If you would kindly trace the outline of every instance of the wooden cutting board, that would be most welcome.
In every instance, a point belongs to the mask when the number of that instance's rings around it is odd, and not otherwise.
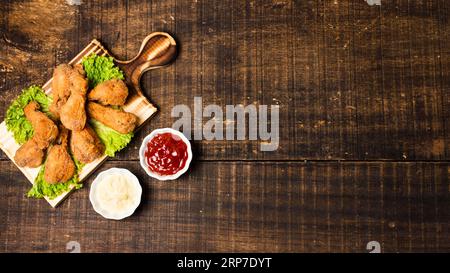
[[[147,36],[144,40],[137,56],[131,60],[125,61],[115,60],[116,64],[121,68],[125,75],[125,80],[129,88],[129,97],[126,104],[123,108],[126,111],[135,114],[138,118],[138,125],[137,130],[157,112],[156,108],[143,94],[140,88],[139,81],[142,74],[147,70],[161,67],[170,63],[176,55],[176,42],[168,33],[156,32]],[[0,125],[0,147],[22,172],[32,185],[39,171],[40,167],[36,168],[20,167],[14,162],[14,156],[17,150],[20,146],[14,139],[12,133],[7,130],[4,120]],[[72,65],[81,63],[83,57],[87,56],[93,53],[103,56],[111,56],[98,40],[94,39],[75,57],[68,63]],[[87,177],[107,159],[106,155],[84,166],[79,176],[80,183],[84,181]],[[73,190],[70,190],[53,199],[45,198],[52,207],[55,207],[63,201]],[[43,89],[47,95],[52,93],[52,79],[51,79],[43,85]]]

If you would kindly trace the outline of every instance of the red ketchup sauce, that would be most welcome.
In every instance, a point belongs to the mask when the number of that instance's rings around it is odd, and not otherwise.
[[[147,144],[147,148],[144,153],[147,165],[150,170],[151,171],[160,175],[172,175],[184,168],[184,167],[188,158],[187,144],[179,137],[170,133],[162,133],[154,136]]]

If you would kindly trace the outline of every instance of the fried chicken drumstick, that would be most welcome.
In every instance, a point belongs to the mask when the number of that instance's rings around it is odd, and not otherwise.
[[[122,110],[114,109],[109,107],[103,106],[97,103],[93,102],[89,102],[87,105],[87,110],[89,115],[93,118],[111,128],[123,134],[131,133],[135,129],[137,122],[137,118],[134,114],[126,112]]]
[[[34,131],[33,138],[37,144],[40,149],[45,149],[57,138],[58,134],[58,128],[52,120],[45,114],[39,111],[40,107],[38,103],[34,101],[32,101],[24,108],[24,112],[27,119],[32,125]]]
[[[113,105],[120,106],[124,105],[128,96],[128,89],[126,85],[122,80],[118,79],[112,79],[99,84],[93,90],[89,92],[88,97],[89,101],[97,101],[103,105]]]
[[[75,158],[79,161],[83,163],[89,163],[103,155],[105,150],[105,147],[93,129],[86,125],[84,129],[80,131],[73,131],[71,136],[70,143],[71,150]]]
[[[88,83],[84,75],[85,74],[81,66],[72,67],[71,65],[65,64],[60,64],[54,71],[52,84],[53,102],[50,107],[50,111],[57,117],[59,117],[63,125],[70,130],[82,130],[86,123],[86,118],[85,105]]]
[[[32,125],[34,132],[33,137],[30,139],[17,150],[15,155],[14,160],[18,166],[35,168],[41,165],[44,159],[45,154],[44,151],[58,136],[58,129],[52,120],[43,113],[39,111],[39,104],[33,101],[24,108],[24,112],[27,119]]]
[[[34,139],[35,138],[31,138],[16,151],[14,158],[14,160],[18,166],[23,167],[28,167],[35,168],[41,165],[44,159],[44,150],[39,148],[39,147]]]
[[[48,183],[53,184],[65,182],[72,178],[75,173],[75,165],[68,151],[68,143],[69,131],[61,125],[60,127],[60,133],[56,144],[52,146],[49,150],[47,158],[45,163],[44,178]]]

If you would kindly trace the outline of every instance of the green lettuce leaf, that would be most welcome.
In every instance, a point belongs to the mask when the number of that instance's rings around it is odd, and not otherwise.
[[[123,72],[115,65],[112,57],[100,56],[93,53],[93,54],[83,58],[82,63],[84,70],[85,70],[89,85],[90,88],[93,88],[100,83],[112,79],[119,79],[123,80],[124,78]]]
[[[51,184],[45,181],[44,177],[45,165],[46,164],[42,165],[36,178],[32,188],[31,188],[27,194],[27,197],[40,198],[48,197],[49,199],[53,199],[57,197],[63,193],[69,191],[72,187],[76,189],[81,189],[82,185],[79,181],[79,174],[83,167],[85,165],[81,163],[74,159],[76,167],[76,171],[73,177],[68,181],[63,183]]]
[[[32,137],[34,132],[31,123],[25,118],[24,108],[28,103],[32,101],[36,101],[40,106],[43,113],[49,114],[49,106],[52,100],[44,92],[41,87],[35,86],[31,86],[22,90],[21,94],[18,98],[13,101],[7,111],[5,119],[7,130],[13,133],[14,138],[18,144],[22,144]]]
[[[97,134],[102,142],[104,143],[105,147],[105,154],[111,157],[114,157],[116,152],[121,150],[126,147],[133,137],[133,133],[125,134],[120,133],[114,130],[100,122],[94,119],[90,119],[89,122],[94,130]]]

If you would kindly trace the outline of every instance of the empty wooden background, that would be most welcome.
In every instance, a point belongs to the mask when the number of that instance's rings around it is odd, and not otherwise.
[[[255,1],[224,0],[220,1],[182,0],[140,1],[86,1],[80,5],[69,5],[64,1],[34,1],[3,1],[0,8],[0,119],[4,118],[8,106],[26,85],[46,83],[56,65],[68,61],[93,38],[98,38],[118,59],[134,58],[144,37],[154,31],[167,31],[175,36],[180,46],[180,53],[175,63],[169,67],[146,73],[142,79],[143,90],[161,111],[138,133],[129,147],[108,162],[88,180],[85,187],[75,193],[58,208],[53,210],[44,200],[27,199],[24,195],[30,186],[24,177],[4,155],[0,152],[0,252],[66,252],[66,242],[79,241],[82,252],[163,252],[218,251],[317,252],[365,252],[368,241],[379,241],[382,252],[450,252],[450,165],[450,44],[449,0],[382,0],[382,6],[370,6],[363,0]],[[155,128],[170,126],[176,120],[169,115],[172,107],[178,104],[193,106],[194,96],[202,96],[204,104],[280,105],[280,148],[274,152],[260,152],[258,141],[194,141],[195,162],[188,174],[174,182],[161,182],[148,178],[138,163],[138,148],[144,136]],[[89,185],[98,172],[111,167],[126,167],[138,176],[144,188],[143,203],[134,215],[124,221],[107,221],[93,211],[88,199]]]

